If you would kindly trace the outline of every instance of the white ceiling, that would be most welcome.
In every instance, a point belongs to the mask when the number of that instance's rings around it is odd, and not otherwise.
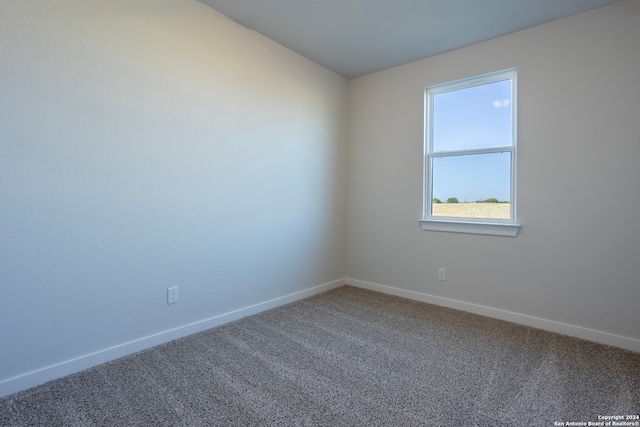
[[[621,0],[199,0],[205,4],[243,25],[250,28],[347,78],[356,77],[472,44],[591,9],[614,3]]]

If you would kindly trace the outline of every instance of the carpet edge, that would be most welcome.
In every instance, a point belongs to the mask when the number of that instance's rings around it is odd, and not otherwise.
[[[506,321],[547,331],[569,336],[640,353],[640,340],[633,338],[555,321],[500,309],[467,302],[399,288],[360,280],[347,277],[346,281],[347,285],[379,292],[445,307]]]
[[[83,355],[8,378],[0,380],[0,397],[16,393],[81,371],[146,349],[227,323],[283,305],[331,290],[346,284],[346,278],[342,278],[318,285],[225,313],[163,331]]]

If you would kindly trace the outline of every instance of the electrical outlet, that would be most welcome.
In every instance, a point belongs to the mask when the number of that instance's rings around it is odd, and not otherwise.
[[[172,287],[167,289],[167,304],[173,304],[178,303],[179,299],[178,287]]]
[[[446,279],[446,269],[444,268],[438,268],[438,280],[443,281],[447,280]]]

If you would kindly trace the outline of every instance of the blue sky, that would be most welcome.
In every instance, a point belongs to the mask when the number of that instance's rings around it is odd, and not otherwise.
[[[453,151],[491,147],[510,146],[512,137],[512,110],[511,81],[507,80],[434,95],[434,113],[433,143],[434,153],[438,151]],[[481,154],[433,158],[433,196],[443,201],[454,196],[461,202],[496,198],[502,201],[510,201],[510,152],[501,153]]]
[[[496,198],[501,201],[510,201],[510,161],[511,153],[498,153],[436,158],[433,159],[433,196],[443,201],[454,196],[460,202],[472,202],[492,198]]]

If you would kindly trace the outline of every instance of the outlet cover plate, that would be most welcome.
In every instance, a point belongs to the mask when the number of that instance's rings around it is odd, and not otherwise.
[[[168,305],[178,303],[179,299],[178,287],[171,287],[167,289],[167,303]]]

